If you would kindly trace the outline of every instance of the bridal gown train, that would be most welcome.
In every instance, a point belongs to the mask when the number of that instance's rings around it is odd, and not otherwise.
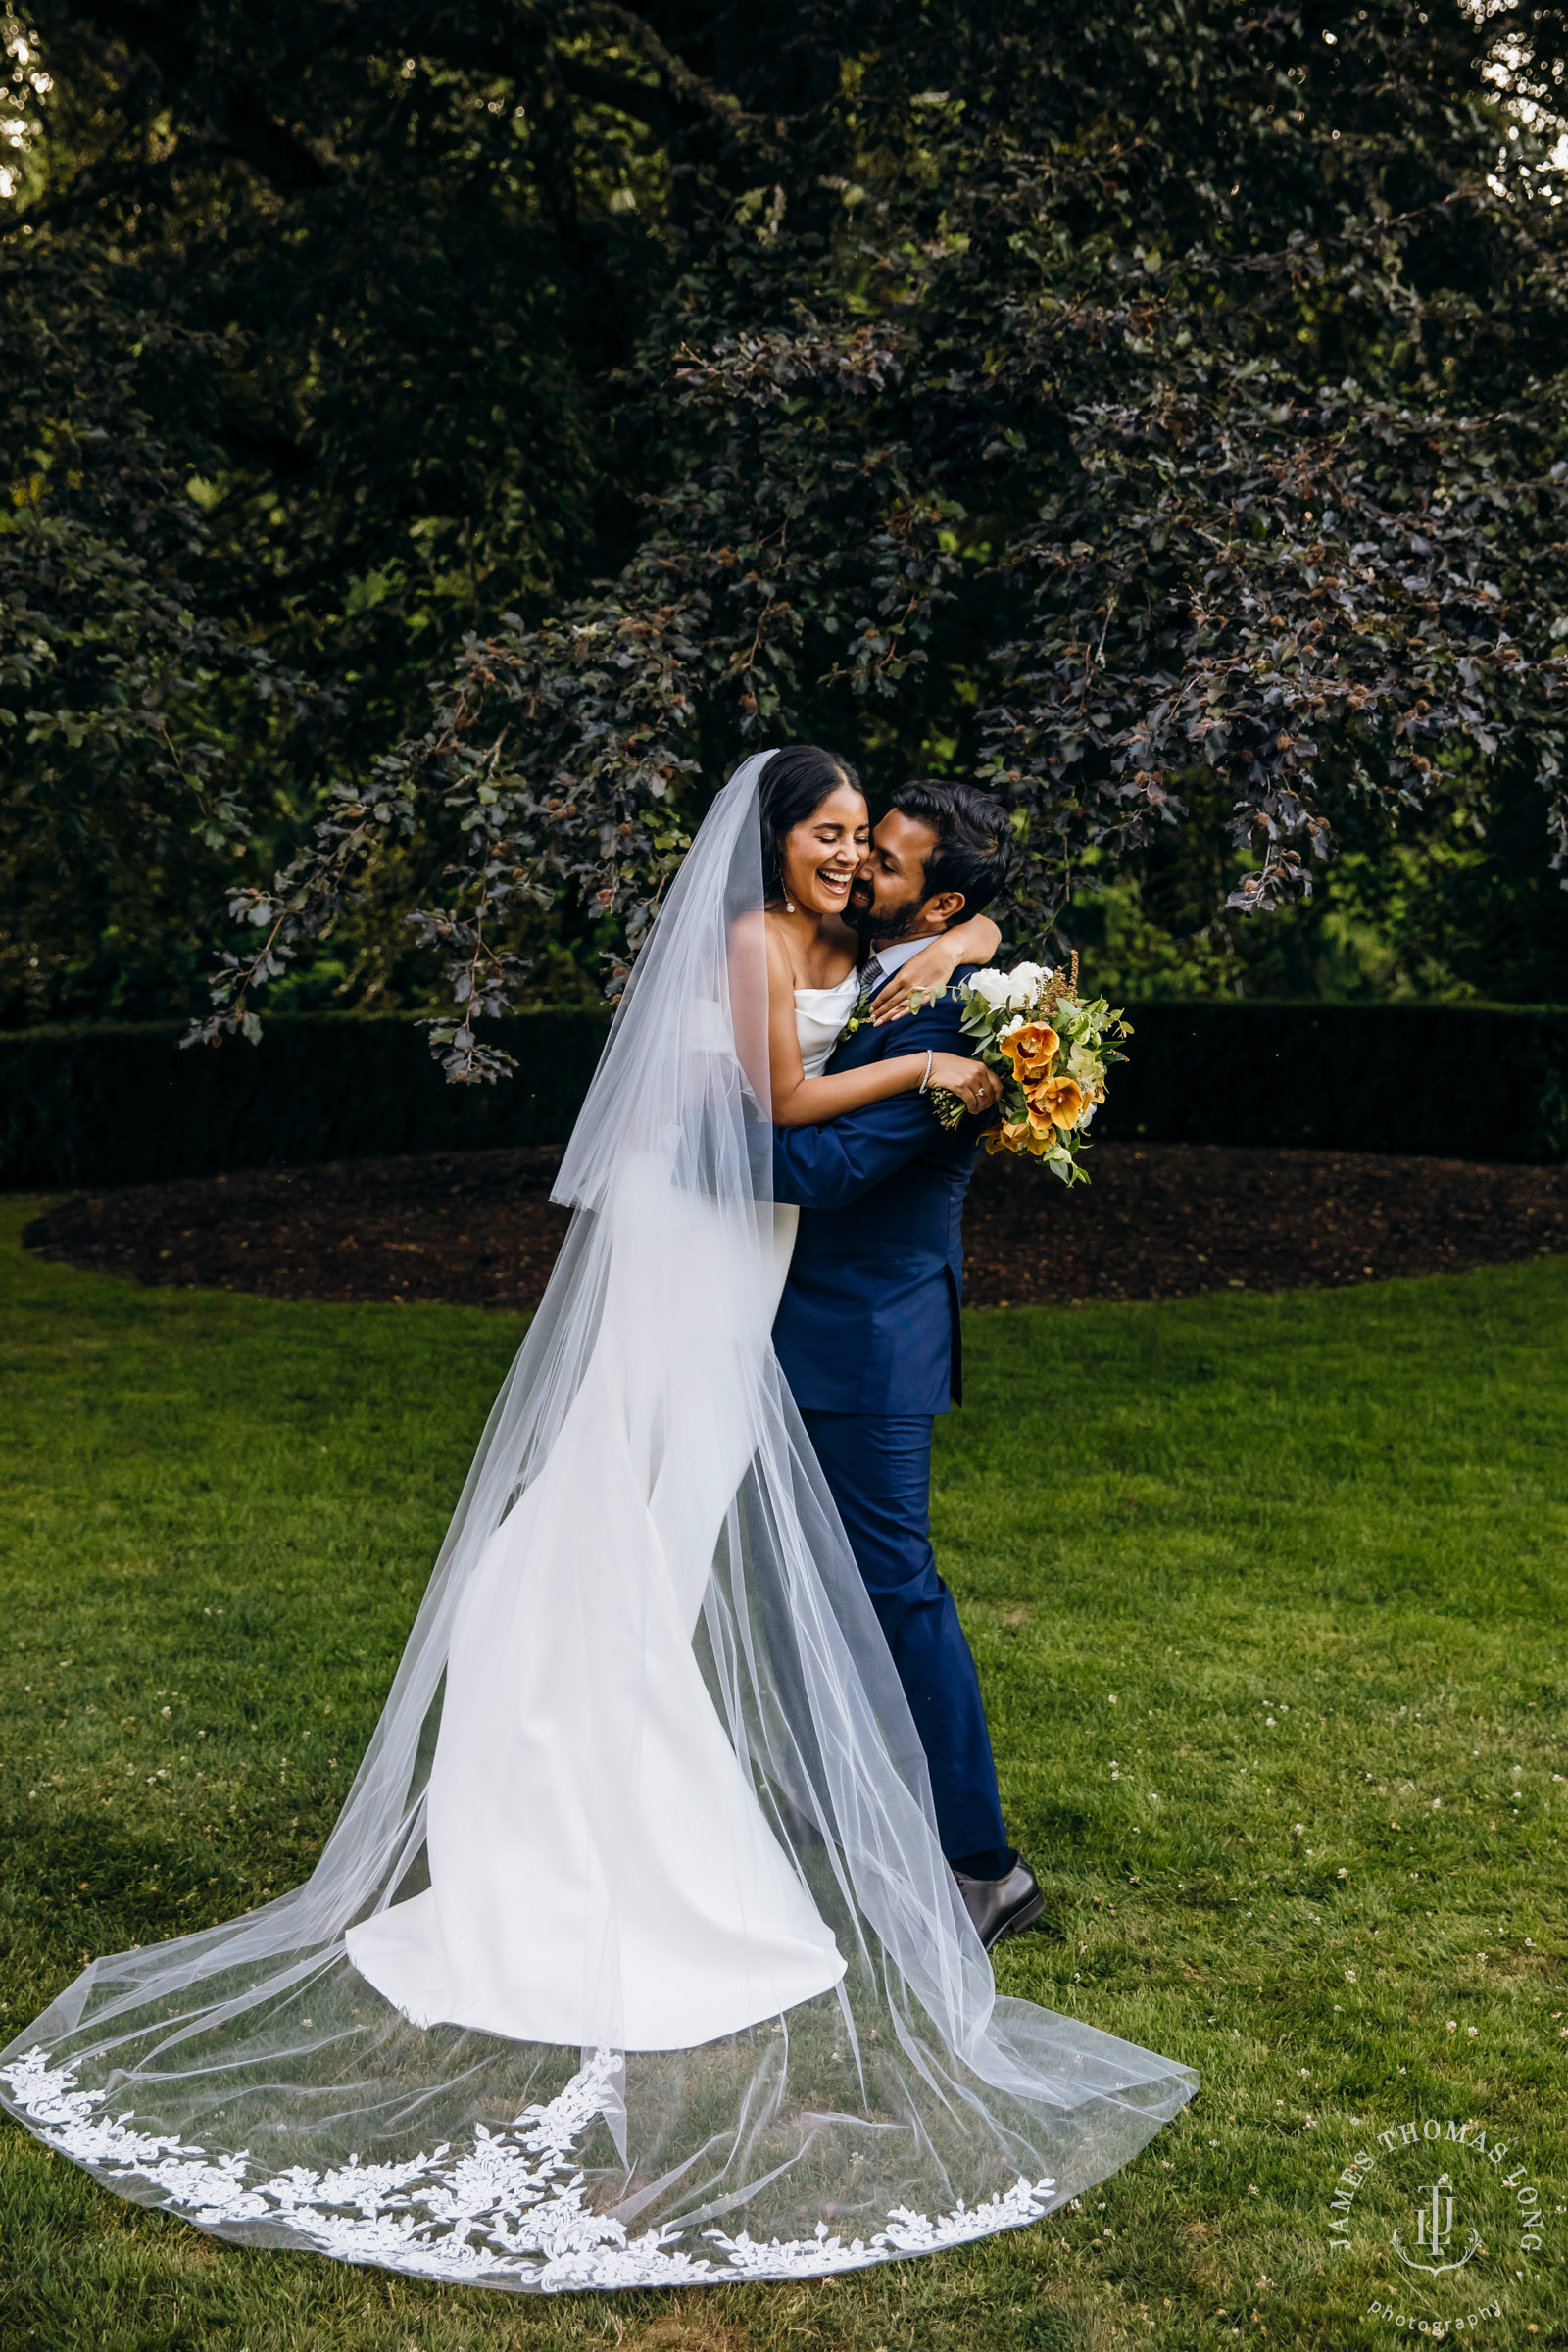
[[[575,1212],[557,1271],[493,1412],[365,1761],[312,1879],[261,1911],[163,1945],[95,1961],[0,2057],[0,2095],[22,2123],[116,2191],[241,2242],[303,2247],[414,2274],[535,2291],[816,2275],[931,2249],[1034,2220],[1126,2162],[1197,2087],[1191,2071],[1073,2019],[1002,1998],[937,1845],[924,1761],[896,1675],[769,1344],[795,1215],[771,1202],[758,757],[719,794],[638,962],[557,1183]],[[806,1066],[819,1069],[854,1003],[855,980],[797,999]]]

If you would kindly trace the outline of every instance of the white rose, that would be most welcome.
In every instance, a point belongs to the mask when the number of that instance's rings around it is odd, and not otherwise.
[[[995,967],[985,967],[972,974],[967,985],[993,1009],[1000,1008],[1009,1002],[1009,976]]]
[[[1033,1003],[1045,983],[1047,975],[1042,967],[1032,962],[1024,962],[1015,967],[1005,978],[1005,996],[1004,1001],[1011,1007],[1026,1008]]]

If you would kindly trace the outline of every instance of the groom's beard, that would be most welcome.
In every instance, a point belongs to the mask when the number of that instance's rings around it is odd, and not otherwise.
[[[925,901],[912,897],[895,906],[878,907],[868,888],[860,898],[861,885],[853,885],[843,918],[868,949],[877,941],[890,946],[913,935],[918,927],[918,915]]]

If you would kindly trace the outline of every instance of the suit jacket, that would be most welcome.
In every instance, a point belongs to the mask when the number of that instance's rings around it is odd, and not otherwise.
[[[774,1346],[798,1406],[808,1410],[898,1415],[945,1413],[961,1396],[961,1212],[974,1159],[977,1124],[967,1117],[952,1135],[936,1120],[928,1098],[911,1091],[828,1123],[774,1131],[774,1197],[801,1206],[799,1234],[773,1330]],[[884,1027],[865,1025],[836,1049],[827,1065],[829,1073],[926,1049],[968,1054],[973,1045],[958,1028],[961,1009],[951,990],[937,1003]]]

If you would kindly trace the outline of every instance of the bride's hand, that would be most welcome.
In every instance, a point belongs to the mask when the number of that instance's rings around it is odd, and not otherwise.
[[[870,1007],[871,1025],[883,1025],[911,1011],[910,993],[918,989],[926,999],[943,992],[958,964],[972,959],[960,943],[956,945],[950,934],[939,935],[900,966],[879,991]]]
[[[928,1090],[942,1089],[956,1095],[970,1112],[981,1116],[993,1107],[1002,1097],[1003,1083],[996,1073],[983,1063],[951,1054],[938,1052],[932,1054]]]

